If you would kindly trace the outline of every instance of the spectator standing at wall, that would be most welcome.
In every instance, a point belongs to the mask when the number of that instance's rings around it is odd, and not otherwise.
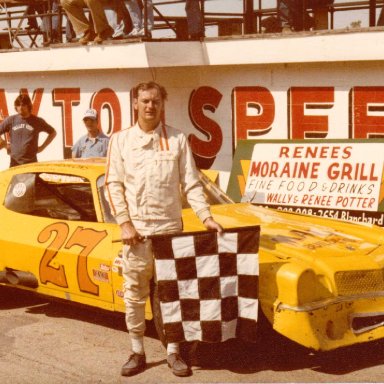
[[[27,29],[31,31],[31,32],[38,31],[40,28],[38,24],[36,14],[40,16],[42,21],[41,30],[43,34],[43,45],[46,46],[50,45],[51,42],[57,42],[57,31],[58,25],[57,16],[49,17],[51,16],[41,16],[41,15],[49,13],[44,3],[40,2],[41,3],[32,3],[27,6],[26,13],[28,17]],[[57,0],[53,0],[52,5],[52,12],[57,12]]]
[[[204,31],[204,27],[202,11],[200,7],[200,0],[186,0],[185,9],[187,17],[188,30],[189,38],[192,40],[199,40],[204,37],[205,33]]]
[[[66,42],[73,42],[77,40],[76,34],[70,21],[68,17],[67,18],[65,28]]]
[[[308,1],[300,0],[278,0],[278,9],[279,17],[283,31],[290,29],[296,31],[308,30],[314,27],[314,19],[308,13],[307,9],[322,8],[326,7],[333,4],[334,0],[306,0]]]
[[[53,43],[53,44],[62,42],[61,41],[61,28],[60,24],[61,18],[58,14],[59,12],[60,1],[58,0],[53,0],[52,3],[52,13],[55,15],[51,17],[51,22],[50,35],[48,40],[48,44]]]
[[[129,0],[125,2],[127,8],[129,12],[133,27],[131,31],[126,37],[137,37],[145,35],[145,30],[144,26],[143,13],[139,4],[138,0]],[[154,18],[153,5],[152,0],[143,0],[144,6],[146,6],[147,14],[147,31],[150,38],[151,36],[151,32],[154,26]]]
[[[10,158],[10,167],[35,162],[37,161],[37,154],[43,151],[52,141],[56,135],[56,130],[43,119],[32,114],[32,103],[28,95],[19,95],[15,100],[14,104],[17,114],[5,118],[0,124],[0,135],[8,133],[10,140],[10,146],[9,150]],[[39,146],[39,133],[44,132],[48,135],[43,143]]]
[[[112,0],[110,5],[107,9],[106,7],[105,10],[109,24],[114,30],[113,38],[123,38],[128,32],[132,30],[132,25],[129,13],[127,9],[123,0]]]
[[[108,23],[104,10],[103,2],[99,0],[61,0],[61,4],[74,28],[77,36],[81,36],[79,40],[81,44],[85,45],[93,41],[98,44],[100,44],[105,40],[112,38],[114,31]],[[84,8],[88,8],[93,22],[90,22],[85,15]]]
[[[104,157],[107,155],[108,145],[109,141],[109,137],[99,130],[98,123],[98,115],[96,109],[88,109],[83,117],[83,121],[85,126],[87,130],[87,134],[81,137],[74,145],[72,149],[72,157],[75,158]]]
[[[51,11],[47,13],[53,14],[50,16],[45,16],[43,20],[43,24],[45,32],[44,35],[44,39],[43,46],[49,46],[50,44],[54,44],[61,43],[61,28],[60,23],[61,19],[58,14],[59,10],[60,0],[52,0],[51,5]]]
[[[304,29],[305,22],[304,19],[308,22],[310,16],[309,16],[304,8],[304,0],[279,0],[278,5],[279,17],[281,22],[282,28],[284,32],[288,30],[301,31]]]
[[[44,7],[43,3],[32,3],[27,6],[26,11],[25,11],[28,18],[27,29],[37,30],[39,27],[37,21],[37,17],[34,15],[39,15],[45,13]],[[43,24],[45,23],[45,19],[43,17]]]
[[[381,9],[377,23],[377,26],[384,26],[384,4]]]

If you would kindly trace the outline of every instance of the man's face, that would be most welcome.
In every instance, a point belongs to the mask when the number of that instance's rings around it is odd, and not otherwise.
[[[149,123],[153,126],[155,126],[159,123],[161,119],[161,115],[164,107],[164,103],[157,89],[153,88],[154,89],[142,90],[139,91],[137,99],[134,100],[134,107],[138,112],[138,120],[144,123]]]
[[[97,120],[92,119],[88,118],[86,118],[82,121],[84,121],[84,124],[88,132],[89,136],[94,137],[96,137],[99,133],[98,124]]]
[[[28,105],[22,104],[18,106],[16,106],[16,110],[18,114],[24,118],[27,117],[29,117],[31,113],[30,114],[30,109]]]

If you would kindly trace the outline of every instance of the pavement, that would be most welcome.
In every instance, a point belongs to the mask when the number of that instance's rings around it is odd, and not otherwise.
[[[234,340],[219,344],[198,344],[196,350],[184,348],[187,358],[192,364],[193,375],[185,378],[178,378],[172,374],[166,363],[165,349],[158,339],[152,322],[149,322],[145,340],[148,367],[146,371],[134,377],[120,377],[120,368],[127,358],[129,353],[128,333],[125,328],[124,315],[118,314],[60,301],[52,301],[40,296],[13,288],[0,286],[0,382],[8,384],[44,384],[145,383],[318,383],[322,382],[363,383],[377,383],[384,382],[384,341],[376,341],[325,353],[315,353],[292,342],[269,330],[261,330],[259,343],[247,344]]]

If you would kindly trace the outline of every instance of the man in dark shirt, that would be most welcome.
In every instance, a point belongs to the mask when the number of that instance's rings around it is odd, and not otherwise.
[[[314,25],[314,21],[313,17],[308,14],[308,9],[325,8],[333,4],[334,0],[279,0],[277,4],[278,4],[278,14],[282,25],[283,31],[286,29],[290,29],[295,31],[310,30]]]
[[[37,161],[37,153],[41,152],[50,144],[57,134],[54,128],[48,124],[45,120],[32,114],[32,103],[28,95],[19,95],[15,100],[14,104],[17,114],[8,117],[0,123],[0,135],[9,133],[10,146],[9,150],[10,158],[10,167]],[[40,132],[44,132],[48,135],[41,145],[38,144]]]

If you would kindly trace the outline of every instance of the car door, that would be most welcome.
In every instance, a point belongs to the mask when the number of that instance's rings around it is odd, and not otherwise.
[[[90,183],[87,179],[73,175],[60,175],[56,173],[30,173],[16,174],[10,179],[1,212],[2,219],[0,226],[1,243],[0,268],[10,273],[27,272],[37,279],[37,292],[113,310],[113,303],[111,254],[113,225],[97,222],[94,204],[95,200]]]

